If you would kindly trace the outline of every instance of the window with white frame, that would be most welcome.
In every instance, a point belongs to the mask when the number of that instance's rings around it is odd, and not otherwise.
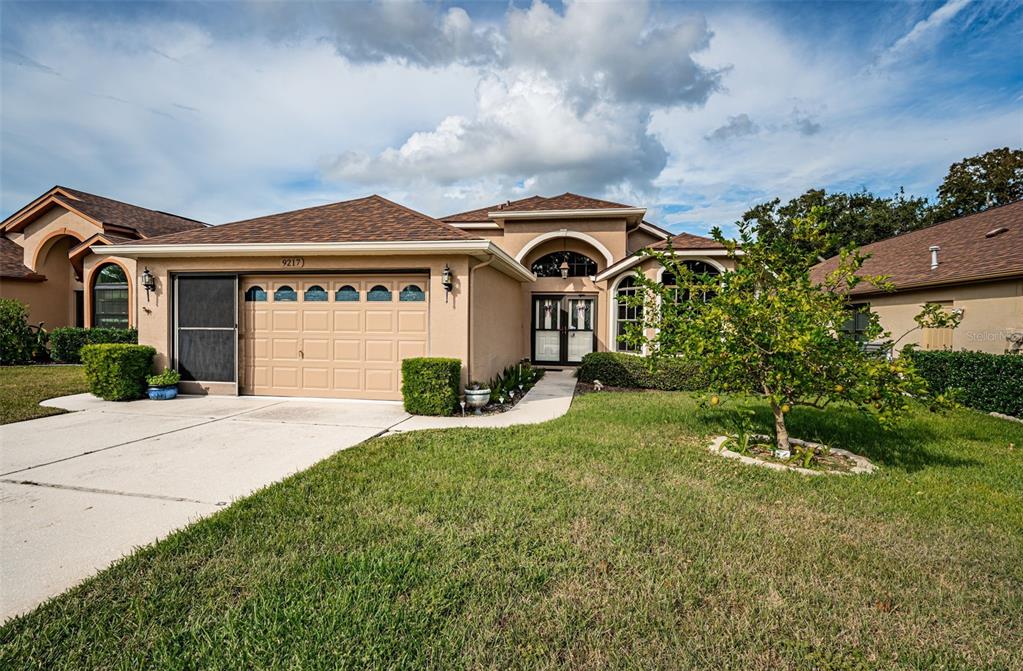
[[[615,349],[621,352],[638,352],[640,347],[622,340],[625,334],[629,324],[642,322],[642,307],[627,304],[626,299],[636,295],[641,289],[630,275],[619,282],[616,292],[616,306]]]

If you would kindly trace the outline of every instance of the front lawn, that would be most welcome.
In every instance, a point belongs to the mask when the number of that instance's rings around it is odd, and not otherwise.
[[[32,365],[30,366],[0,366],[0,424],[4,424],[56,414],[64,413],[62,409],[38,406],[42,400],[89,391],[82,366],[60,365]]]
[[[599,393],[577,398],[569,415],[548,424],[507,429],[418,432],[370,441],[268,488],[136,555],[0,630],[0,668],[544,668],[917,669],[1019,668],[1023,627],[1023,427],[967,410],[940,417],[917,412],[899,430],[885,435],[855,411],[791,412],[791,433],[867,454],[882,470],[874,476],[811,477],[746,466],[706,452],[707,436],[720,427],[720,411],[703,411],[684,393]]]

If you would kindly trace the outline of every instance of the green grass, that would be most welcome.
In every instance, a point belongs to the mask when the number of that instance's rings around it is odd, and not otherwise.
[[[35,365],[31,366],[0,366],[0,424],[4,424],[66,412],[64,410],[39,406],[40,402],[46,399],[89,391],[82,366],[52,366]]]
[[[854,411],[792,411],[791,433],[866,454],[882,467],[874,476],[810,477],[751,467],[707,453],[707,436],[720,428],[722,411],[700,410],[688,394],[604,393],[578,397],[569,415],[548,424],[504,429],[419,432],[378,439],[339,454],[140,552],[0,630],[0,668],[468,668],[921,669],[1020,668],[1023,627],[1023,427],[967,410],[936,417],[920,411],[888,434]]]

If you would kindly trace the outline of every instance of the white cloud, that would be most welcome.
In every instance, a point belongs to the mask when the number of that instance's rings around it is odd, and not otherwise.
[[[879,57],[879,66],[884,67],[889,67],[904,57],[939,37],[943,28],[964,9],[969,5],[970,0],[949,0],[926,18],[916,23],[910,31],[899,39]]]

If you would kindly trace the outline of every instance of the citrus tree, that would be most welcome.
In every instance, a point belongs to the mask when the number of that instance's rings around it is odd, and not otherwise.
[[[760,239],[750,222],[739,222],[739,240],[725,239],[718,228],[711,235],[724,246],[737,268],[721,275],[695,274],[672,249],[644,251],[676,278],[676,285],[665,286],[637,272],[636,281],[643,289],[627,300],[642,308],[643,318],[629,328],[624,338],[650,355],[652,361],[665,356],[685,356],[701,367],[713,391],[753,393],[765,399],[774,413],[775,454],[787,457],[790,445],[785,415],[795,406],[823,408],[836,401],[851,403],[886,424],[905,411],[910,399],[925,394],[927,385],[915,373],[908,357],[898,358],[866,352],[859,342],[842,331],[850,318],[850,292],[863,281],[887,291],[891,288],[884,276],[857,276],[866,258],[853,247],[842,250],[838,266],[822,281],[812,280],[810,270],[819,260],[819,252],[834,244],[823,226],[820,209],[815,208],[807,216],[794,219],[789,235]],[[861,336],[870,342],[887,337],[875,314],[869,314]]]

